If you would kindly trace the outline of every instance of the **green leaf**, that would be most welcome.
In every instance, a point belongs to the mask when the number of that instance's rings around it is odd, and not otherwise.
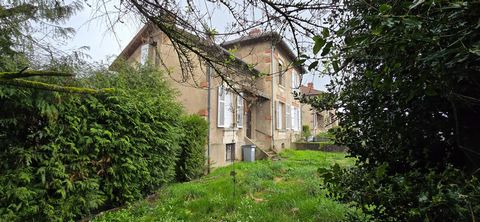
[[[333,44],[332,42],[328,42],[325,46],[322,51],[321,56],[323,56],[327,55],[330,51]]]
[[[378,178],[383,177],[385,175],[388,165],[388,164],[384,162],[384,163],[377,168],[375,172],[375,176]]]
[[[323,39],[324,37],[325,39],[329,37],[329,30],[330,29],[324,28],[322,32]]]
[[[382,4],[379,9],[381,13],[382,14],[386,14],[390,12],[392,8],[393,7],[387,4]]]
[[[313,49],[313,53],[316,54],[320,51],[320,50],[325,44],[326,42],[327,41],[319,36],[315,36],[313,39],[315,43]]]
[[[311,70],[316,68],[317,67],[319,62],[317,61],[312,62],[309,66],[308,69],[310,72]]]
[[[339,68],[338,61],[333,61],[332,64],[334,71],[337,72],[339,71]]]

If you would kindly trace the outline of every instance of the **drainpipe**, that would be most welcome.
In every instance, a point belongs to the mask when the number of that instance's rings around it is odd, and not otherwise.
[[[271,105],[272,122],[271,126],[272,130],[272,147],[274,150],[275,146],[275,128],[276,114],[275,110],[274,91],[274,78],[275,80],[273,73],[274,75],[274,53],[275,47],[273,43],[272,42],[271,49],[271,73],[272,77],[271,84],[271,99],[272,107]]]
[[[211,68],[209,64],[207,67],[207,70],[208,86],[207,113],[208,131],[207,142],[207,162],[208,160],[207,167],[207,173],[210,174],[210,159],[211,143],[210,139],[211,129],[210,131],[211,125]]]

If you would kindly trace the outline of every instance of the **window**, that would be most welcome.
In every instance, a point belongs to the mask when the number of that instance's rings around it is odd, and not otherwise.
[[[217,126],[220,127],[224,127],[225,125],[224,121],[225,117],[225,92],[224,87],[220,86],[219,88],[218,86],[218,95],[217,102],[218,100],[217,111]]]
[[[232,93],[231,93],[222,86],[218,87],[218,96],[217,101],[218,99],[217,112],[217,126],[220,127],[228,128],[232,127],[233,120]]]
[[[286,106],[286,112],[285,119],[286,117],[285,122],[286,127],[287,131],[289,129],[291,129],[292,124],[290,123],[293,123],[289,120],[291,120],[291,108],[290,106]]]
[[[229,143],[231,144],[226,144],[226,161],[233,161],[235,158],[235,143]]]
[[[301,125],[301,118],[302,114],[301,109],[300,107],[297,107],[297,131],[300,131],[302,126]]]
[[[291,113],[292,118],[291,123],[292,121],[292,130],[297,131],[297,132],[300,131],[301,125],[301,118],[300,109],[301,108],[292,106],[291,110],[292,114]]]
[[[285,84],[285,73],[283,65],[283,62],[280,60],[278,60],[278,70],[277,70],[279,77],[279,85],[284,86]]]
[[[240,96],[237,96],[237,111],[236,109],[237,116],[237,120],[236,118],[237,123],[237,127],[239,128],[243,128],[243,125],[244,103],[242,96],[238,95]]]
[[[144,65],[147,61],[148,60],[149,46],[148,44],[144,44],[141,46],[140,53],[140,64]]]
[[[281,102],[277,102],[276,115],[277,124],[277,129],[285,129],[286,125],[286,123],[284,123],[286,110],[285,109],[285,104]]]
[[[233,109],[234,109],[232,96],[233,94],[227,90],[225,90],[225,119],[224,117],[225,128],[231,128],[233,125]]]
[[[291,76],[291,88],[292,88],[294,92],[299,92],[299,84],[300,86],[299,82],[300,82],[299,76],[295,70],[293,68]]]

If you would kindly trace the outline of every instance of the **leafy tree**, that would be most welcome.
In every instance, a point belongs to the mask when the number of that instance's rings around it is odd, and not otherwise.
[[[54,85],[34,80],[28,80],[24,79],[41,76],[52,76],[71,77],[75,67],[81,59],[80,56],[84,55],[79,52],[70,55],[58,49],[51,43],[65,40],[71,37],[75,30],[69,27],[62,27],[62,22],[71,17],[74,13],[83,8],[82,1],[72,1],[67,4],[65,2],[52,0],[48,1],[37,1],[13,0],[13,1],[0,1],[0,84],[16,87],[24,87],[42,89],[54,91],[74,92],[83,93],[96,93],[99,91],[94,90]],[[50,70],[48,71],[35,71],[27,70],[28,66],[35,69],[42,68]]]
[[[480,214],[478,193],[478,181],[480,162],[480,83],[480,41],[480,1],[383,1],[343,1],[346,13],[342,15],[334,15],[329,19],[342,25],[335,33],[338,38],[328,35],[320,35],[315,38],[317,51],[330,56],[331,60],[327,64],[333,76],[330,92],[334,102],[322,100],[312,101],[313,105],[320,108],[331,106],[340,109],[341,129],[336,136],[340,143],[349,147],[351,155],[358,158],[358,166],[339,182],[345,193],[344,198],[359,203],[382,220],[418,221],[423,220],[445,220],[452,221],[478,218]]]
[[[138,199],[157,190],[161,186],[175,179],[175,167],[180,147],[184,133],[181,116],[182,112],[181,108],[174,100],[174,91],[170,89],[162,77],[161,72],[149,67],[138,69],[126,65],[115,73],[102,70],[89,78],[73,81],[77,86],[96,87],[114,86],[117,92],[106,94],[67,94],[27,88],[16,88],[0,86],[0,180],[0,221],[63,221],[72,220],[105,209],[112,208]],[[51,83],[63,84],[64,78]],[[196,164],[193,160],[189,164]]]

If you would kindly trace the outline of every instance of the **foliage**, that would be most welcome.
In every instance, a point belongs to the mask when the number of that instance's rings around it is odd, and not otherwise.
[[[413,170],[406,173],[398,173],[389,175],[388,165],[384,164],[374,169],[360,165],[354,168],[346,169],[334,168],[330,170],[320,168],[319,172],[332,192],[330,197],[349,201],[354,200],[367,213],[372,215],[380,221],[475,221],[480,217],[480,183],[476,177],[467,176],[461,171],[450,166],[440,173],[432,169],[426,172],[418,170]],[[350,220],[357,220],[355,217]]]
[[[302,136],[306,141],[311,135],[311,133],[309,125],[303,125],[302,128]]]
[[[37,59],[44,52],[50,59],[53,54],[59,54],[54,49],[51,44],[47,43],[49,39],[57,41],[61,41],[69,37],[74,33],[74,29],[67,27],[62,27],[60,24],[69,18],[84,7],[81,1],[70,1],[68,4],[62,1],[46,0],[41,1],[33,0],[15,0],[11,1],[4,1],[0,2],[0,41],[0,71],[23,69],[22,65],[28,64],[25,58],[33,54],[36,56],[29,59]],[[11,68],[12,62],[19,63],[13,65],[17,68]]]
[[[41,221],[53,221],[74,219],[102,208],[114,207],[137,199],[157,189],[174,178],[177,155],[183,133],[180,123],[181,108],[173,100],[173,93],[162,79],[159,72],[147,67],[137,70],[127,66],[115,73],[103,71],[88,79],[80,80],[79,86],[97,87],[114,86],[117,93],[105,95],[91,95],[65,94],[38,91],[33,89],[0,88],[0,148],[0,160],[0,220],[13,221],[25,221],[35,218]]]
[[[70,1],[66,3],[62,1],[44,0],[45,1],[17,0],[13,1],[0,1],[0,85],[7,85],[16,87],[41,89],[53,91],[58,91],[80,93],[99,93],[96,90],[63,86],[37,81],[33,76],[74,76],[73,69],[85,64],[83,60],[83,52],[74,50],[73,55],[69,55],[58,49],[51,43],[60,41],[70,38],[75,31],[73,28],[63,27],[60,24],[78,12],[83,6],[81,1]],[[37,69],[43,69],[49,71],[38,71],[26,70],[30,67]]]
[[[321,132],[316,135],[317,139],[317,140],[334,141],[335,139],[335,134],[338,130],[339,127],[334,127],[329,129],[325,132]]]
[[[321,183],[316,171],[318,166],[328,167],[337,162],[342,167],[352,166],[354,159],[346,158],[343,153],[327,153],[315,151],[297,151],[288,149],[280,153],[282,160],[273,162],[264,160],[251,163],[240,162],[235,164],[235,169],[237,182],[235,188],[236,197],[233,197],[233,183],[231,175],[231,166],[216,169],[211,174],[192,182],[177,184],[172,184],[164,188],[156,195],[146,200],[117,211],[104,213],[93,220],[98,222],[109,221],[151,221],[159,218],[163,221],[341,221],[345,219],[347,214],[362,216],[361,211],[345,204],[341,204],[325,197],[328,192],[321,188]]]
[[[185,132],[185,135],[182,139],[180,143],[181,150],[179,152],[179,156],[176,165],[176,177],[177,181],[189,181],[198,178],[203,175],[206,169],[205,147],[206,147],[208,132],[208,125],[207,121],[203,118],[199,116],[195,115],[183,117],[182,123],[182,127]]]
[[[336,99],[335,107],[343,109],[338,114],[342,127],[336,135],[338,142],[349,147],[351,155],[359,159],[358,169],[350,172],[341,187],[348,193],[352,187],[356,189],[354,194],[343,197],[348,201],[354,201],[365,207],[373,206],[372,210],[379,219],[407,221],[430,220],[456,221],[466,217],[459,216],[478,217],[478,209],[467,209],[468,205],[479,206],[478,198],[465,198],[461,195],[479,195],[471,187],[478,184],[472,174],[478,176],[480,164],[480,115],[480,67],[480,28],[478,21],[480,14],[480,2],[475,0],[459,1],[378,1],[344,1],[346,13],[340,16],[331,16],[330,22],[342,25],[336,30],[337,40],[328,35],[319,37],[335,45],[329,50],[330,60],[327,64],[333,76],[330,92]],[[384,172],[384,179],[375,179],[375,172]],[[312,106],[331,104],[327,101]]]

